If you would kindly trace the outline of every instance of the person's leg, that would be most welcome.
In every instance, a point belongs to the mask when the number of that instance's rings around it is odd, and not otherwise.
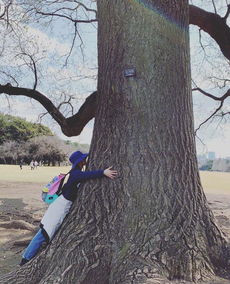
[[[37,253],[43,242],[46,240],[43,234],[41,229],[40,229],[31,241],[27,248],[25,250],[22,257],[28,261],[29,260],[33,258]]]

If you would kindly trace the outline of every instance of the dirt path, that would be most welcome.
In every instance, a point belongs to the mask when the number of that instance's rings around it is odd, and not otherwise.
[[[40,200],[40,192],[43,184],[33,183],[25,183],[1,182],[0,185],[0,253],[0,275],[11,271],[20,261],[22,252],[38,228],[39,222],[47,206]]]

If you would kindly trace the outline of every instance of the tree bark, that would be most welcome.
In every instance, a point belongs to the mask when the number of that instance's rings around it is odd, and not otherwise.
[[[119,176],[114,182],[105,178],[87,182],[81,187],[72,211],[66,220],[50,246],[34,260],[20,270],[0,279],[0,283],[29,283],[123,284],[156,283],[162,279],[183,279],[195,281],[209,277],[225,266],[225,241],[215,224],[202,189],[197,168],[192,109],[188,25],[188,0],[147,0],[143,1],[111,0],[98,0],[99,36],[99,65],[98,92],[100,104],[97,109],[92,143],[90,153],[90,169],[103,168],[113,165],[119,172]],[[133,77],[125,77],[123,72],[129,68],[134,68],[136,72]]]

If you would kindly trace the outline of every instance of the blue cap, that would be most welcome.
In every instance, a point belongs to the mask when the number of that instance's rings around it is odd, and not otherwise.
[[[72,169],[74,168],[82,161],[88,156],[88,153],[83,154],[83,153],[79,151],[75,151],[77,152],[72,153],[70,157],[69,156],[69,160],[72,164]]]

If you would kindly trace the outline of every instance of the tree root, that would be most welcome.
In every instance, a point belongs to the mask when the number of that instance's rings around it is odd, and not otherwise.
[[[21,220],[11,220],[13,221],[0,222],[0,227],[10,229],[16,229],[27,230],[32,232],[36,231],[36,229],[37,227],[25,221]]]
[[[23,239],[19,240],[13,242],[12,246],[18,246],[25,247],[30,243],[31,239],[31,235]]]

